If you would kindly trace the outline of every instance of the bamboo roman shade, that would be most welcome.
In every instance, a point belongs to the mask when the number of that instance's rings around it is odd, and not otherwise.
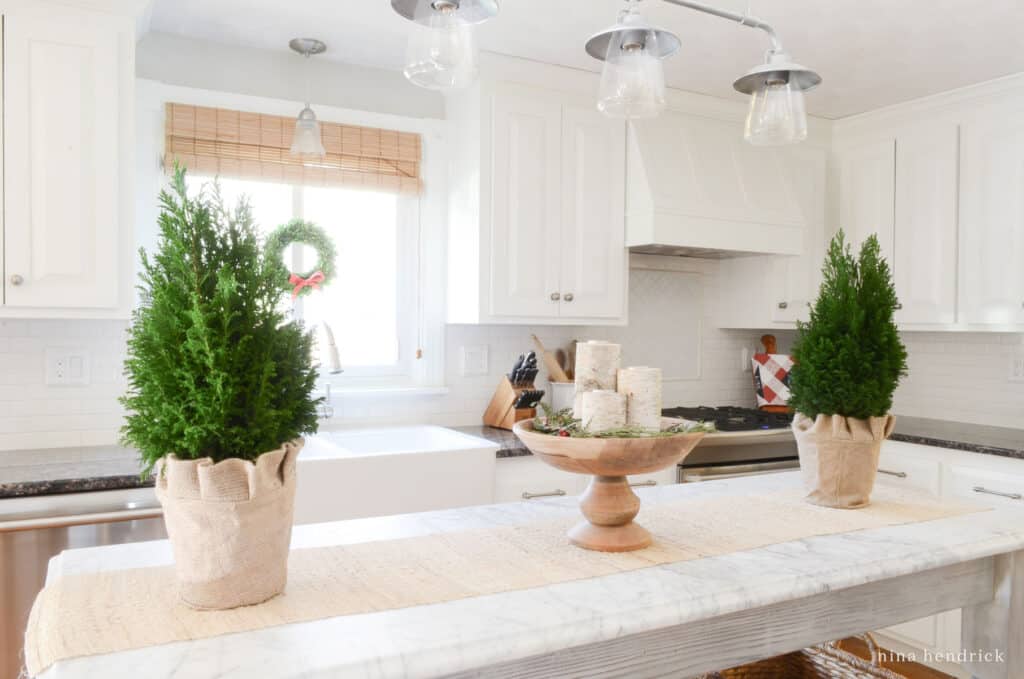
[[[194,173],[308,185],[358,187],[400,193],[420,193],[421,138],[420,134],[325,122],[321,122],[322,142],[327,154],[322,158],[311,160],[293,156],[290,152],[295,118],[172,103],[166,104],[166,124],[165,169],[170,173],[176,161]]]

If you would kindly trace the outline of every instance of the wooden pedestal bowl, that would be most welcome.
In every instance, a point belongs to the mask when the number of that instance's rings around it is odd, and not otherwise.
[[[703,432],[646,438],[584,438],[562,437],[535,432],[532,419],[515,423],[513,431],[530,451],[549,465],[565,471],[593,475],[592,480],[580,500],[581,510],[586,520],[572,528],[568,534],[570,541],[580,547],[597,551],[618,552],[641,549],[650,545],[653,538],[647,530],[633,521],[640,508],[640,500],[629,485],[627,475],[650,473],[675,465],[685,457],[704,436]]]

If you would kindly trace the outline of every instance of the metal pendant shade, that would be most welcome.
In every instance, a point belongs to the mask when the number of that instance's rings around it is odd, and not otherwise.
[[[638,45],[646,49],[651,56],[663,59],[675,54],[681,48],[681,41],[675,34],[652,26],[637,12],[625,11],[620,14],[619,20],[612,26],[595,34],[586,41],[585,48],[588,54],[598,60],[605,61],[608,55],[632,45]]]
[[[756,66],[735,81],[733,85],[735,90],[744,94],[752,94],[768,84],[778,82],[788,83],[801,91],[811,90],[822,82],[822,78],[814,71],[800,64],[791,61],[789,55],[782,52],[770,53],[767,62]]]
[[[468,24],[476,24],[481,23],[497,15],[499,9],[498,0],[391,0],[392,9],[403,17],[414,22],[426,25],[430,23],[430,17],[443,8],[450,7],[459,21]]]

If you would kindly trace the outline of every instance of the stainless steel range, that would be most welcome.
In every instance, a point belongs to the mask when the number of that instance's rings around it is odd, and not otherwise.
[[[790,429],[792,414],[765,412],[757,409],[728,406],[718,407],[671,407],[662,411],[664,416],[692,421],[713,422],[718,432],[708,435],[694,451],[689,454],[679,466],[678,482],[695,482],[792,470],[798,468],[796,444]]]

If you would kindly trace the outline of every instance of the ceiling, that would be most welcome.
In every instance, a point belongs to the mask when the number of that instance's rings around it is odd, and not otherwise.
[[[823,117],[838,118],[1018,72],[1024,72],[1021,27],[1024,23],[1024,0],[749,0],[751,13],[773,24],[793,58],[819,72],[825,81],[806,101],[809,112]],[[219,42],[286,51],[289,38],[300,36],[318,37],[328,43],[328,51],[323,58],[364,65],[399,69],[403,58],[407,24],[383,0],[153,0],[150,30]],[[596,71],[600,64],[586,55],[582,47],[588,36],[612,22],[623,3],[618,0],[502,0],[499,16],[479,28],[480,49]],[[666,79],[671,87],[723,97],[739,97],[730,87],[733,80],[762,59],[768,43],[760,32],[657,0],[645,0],[640,8],[651,22],[679,34],[683,50],[666,62]],[[743,13],[748,0],[710,0],[721,7]]]

